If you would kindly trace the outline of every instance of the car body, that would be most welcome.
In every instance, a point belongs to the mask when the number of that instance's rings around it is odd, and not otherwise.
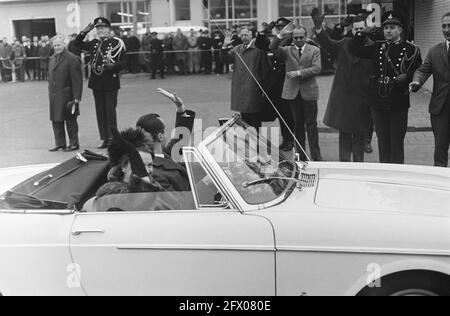
[[[447,294],[450,286],[450,171],[444,168],[371,164],[350,164],[326,162],[297,163],[289,160],[270,164],[267,158],[275,159],[273,154],[250,153],[253,145],[245,141],[241,144],[250,147],[249,153],[237,154],[241,145],[231,146],[231,139],[239,140],[248,131],[238,115],[197,146],[184,148],[184,157],[191,182],[194,206],[189,209],[156,211],[143,209],[114,212],[77,210],[5,209],[0,211],[0,291],[4,295],[162,295],[217,296],[384,295],[420,295]],[[44,165],[0,170],[2,193],[27,178],[54,166]],[[266,180],[262,173],[263,168],[268,169]]]

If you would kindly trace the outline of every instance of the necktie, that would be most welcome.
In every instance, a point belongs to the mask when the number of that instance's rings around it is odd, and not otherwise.
[[[448,43],[447,45],[448,59],[448,60],[450,66],[450,46]]]
[[[300,47],[298,51],[299,53],[299,60],[301,60],[302,56],[302,50]]]

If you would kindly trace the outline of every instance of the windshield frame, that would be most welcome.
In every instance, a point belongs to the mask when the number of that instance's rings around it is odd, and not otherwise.
[[[221,127],[219,128],[196,147],[206,163],[214,170],[217,177],[219,178],[223,185],[222,187],[226,189],[230,195],[234,196],[234,200],[239,207],[241,211],[246,212],[266,209],[280,204],[288,198],[297,186],[297,180],[301,172],[301,169],[295,161],[291,161],[296,165],[295,175],[280,196],[269,202],[254,205],[247,203],[231,180],[220,166],[207,147],[210,145],[225,133],[230,128],[236,124],[242,117],[237,113],[233,118]]]

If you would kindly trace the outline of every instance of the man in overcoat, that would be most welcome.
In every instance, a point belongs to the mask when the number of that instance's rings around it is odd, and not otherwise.
[[[49,90],[50,112],[50,120],[52,121],[55,138],[55,147],[49,150],[55,152],[60,150],[67,151],[74,151],[79,149],[78,130],[77,116],[79,115],[79,103],[81,102],[83,85],[81,62],[79,58],[68,51],[65,47],[64,37],[57,36],[52,40],[55,53],[50,59],[49,66]],[[66,137],[64,127],[66,127],[70,142],[67,148]]]
[[[337,68],[335,77],[329,99],[324,121],[326,125],[339,131],[339,157],[341,162],[348,162],[352,161],[352,155],[354,162],[364,162],[364,152],[365,140],[369,133],[369,127],[371,118],[369,100],[370,79],[368,75],[372,73],[372,65],[371,61],[357,57],[351,54],[349,50],[351,40],[351,35],[341,40],[335,40],[331,39],[326,31],[323,27],[323,15],[313,16],[316,27],[316,38],[323,47],[337,59]],[[366,14],[360,17],[356,17],[352,24],[352,36],[366,28]]]

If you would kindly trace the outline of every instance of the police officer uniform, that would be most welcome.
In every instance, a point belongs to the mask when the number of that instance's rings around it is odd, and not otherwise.
[[[418,47],[402,39],[394,43],[383,40],[369,46],[364,46],[366,34],[358,34],[352,42],[350,50],[354,54],[359,57],[372,60],[374,72],[371,78],[370,97],[371,110],[375,123],[379,145],[380,163],[404,164],[404,140],[406,135],[408,123],[408,113],[410,106],[409,85],[417,68],[422,64],[422,58]],[[400,16],[395,12],[387,12],[383,18],[382,28],[388,25],[397,25],[403,27]]]
[[[100,136],[103,143],[99,148],[106,148],[108,143],[113,139],[112,130],[113,128],[117,129],[117,115],[116,111],[117,105],[118,91],[120,88],[120,81],[119,74],[126,64],[125,54],[126,50],[124,42],[120,39],[116,37],[110,37],[103,39],[95,39],[91,41],[84,41],[87,33],[81,32],[74,41],[75,45],[90,54],[90,59],[91,71],[89,81],[89,88],[93,90],[95,102],[97,119]],[[96,28],[101,26],[111,28],[110,22],[104,18],[97,18],[93,21]]]
[[[160,75],[163,80],[165,74],[164,69],[164,54],[163,56],[164,50],[164,45],[163,41],[157,38],[157,33],[153,31],[152,36],[153,37],[150,42],[151,59],[152,79],[156,79],[156,74],[158,70],[160,71]]]

